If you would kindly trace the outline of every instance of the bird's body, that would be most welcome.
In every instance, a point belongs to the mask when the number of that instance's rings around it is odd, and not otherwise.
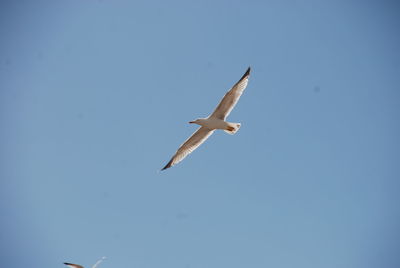
[[[183,160],[185,157],[199,147],[215,130],[219,129],[231,134],[235,134],[239,129],[241,125],[240,123],[232,123],[225,121],[226,118],[230,113],[236,104],[247,85],[250,73],[250,69],[249,67],[242,77],[225,95],[217,107],[209,117],[197,119],[190,122],[201,126],[193,135],[182,144],[172,158],[162,170],[169,168]]]
[[[230,132],[236,131],[235,132],[240,128],[240,123],[232,123],[224,121],[224,120],[213,117],[207,117],[209,118],[204,118],[198,119],[195,121],[188,122],[190,123],[194,123],[206,128],[210,130],[214,130],[218,129],[223,130],[231,134],[235,134]]]

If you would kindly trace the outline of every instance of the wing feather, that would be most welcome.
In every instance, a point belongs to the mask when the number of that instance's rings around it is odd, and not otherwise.
[[[211,117],[217,118],[223,120],[225,120],[235,106],[247,85],[248,83],[248,79],[250,75],[250,71],[251,69],[250,66],[242,77],[225,95],[219,104],[210,116]]]
[[[83,266],[75,264],[69,263],[63,263],[66,265],[71,267],[72,268],[85,268]]]
[[[179,148],[175,154],[167,164],[162,170],[164,170],[173,166],[181,161],[188,155],[200,146],[214,131],[204,127],[201,127],[195,131]]]

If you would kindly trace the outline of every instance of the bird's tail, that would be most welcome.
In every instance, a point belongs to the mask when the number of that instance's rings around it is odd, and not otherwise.
[[[227,133],[232,135],[236,133],[239,129],[241,125],[240,123],[227,123],[229,124],[225,130],[223,130]]]

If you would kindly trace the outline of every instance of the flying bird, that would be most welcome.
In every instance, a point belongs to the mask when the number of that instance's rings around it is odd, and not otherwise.
[[[72,268],[85,268],[83,266],[75,264],[69,263],[63,263],[66,265]]]
[[[83,266],[76,264],[74,264],[65,262],[63,263],[71,268],[84,268]],[[106,257],[103,257],[97,261],[92,267],[92,268],[96,268]]]
[[[164,170],[173,166],[180,162],[188,155],[196,149],[210,137],[216,129],[220,129],[232,135],[238,131],[241,125],[240,123],[232,123],[225,121],[228,116],[238,101],[248,83],[251,68],[249,67],[245,73],[237,83],[227,92],[213,112],[206,118],[201,118],[188,122],[192,124],[198,124],[200,126],[179,148],[175,154],[162,170]]]

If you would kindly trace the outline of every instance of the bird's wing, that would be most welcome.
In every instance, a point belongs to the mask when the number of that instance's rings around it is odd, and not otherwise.
[[[164,170],[173,166],[181,161],[188,155],[200,146],[214,131],[209,129],[205,127],[200,127],[197,131],[193,133],[191,137],[186,140],[179,148],[175,154],[167,164],[162,170]]]
[[[227,119],[226,118],[230,113],[238,101],[248,83],[248,79],[250,74],[250,66],[242,77],[225,95],[219,104],[210,116],[211,117],[217,118],[223,120]]]
[[[63,263],[66,265],[72,268],[85,268],[83,266],[75,264],[69,263]]]
[[[106,259],[105,255],[104,257],[103,257],[96,262],[92,267],[92,268],[96,268],[100,263],[104,261],[104,259]]]

